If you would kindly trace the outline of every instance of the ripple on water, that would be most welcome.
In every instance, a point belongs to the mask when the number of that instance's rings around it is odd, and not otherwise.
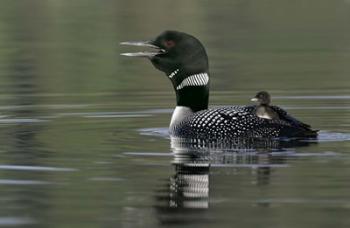
[[[160,156],[165,156],[169,157],[173,156],[173,153],[159,152],[124,152],[126,153],[122,153],[126,155],[137,156],[157,156],[155,157]]]
[[[169,133],[169,129],[167,128],[142,128],[144,129],[139,129],[138,131],[141,135],[152,136],[160,137],[164,138],[168,138],[170,137]]]
[[[305,141],[318,142],[335,142],[346,141],[350,141],[350,133],[340,133],[336,132],[320,131],[317,139],[307,140]]]
[[[31,118],[1,118],[0,120],[0,124],[19,124],[32,123],[36,123],[47,122],[48,120],[37,119]]]
[[[149,117],[153,116],[157,114],[163,114],[172,113],[173,109],[150,109],[148,110],[137,111],[125,112],[70,112],[58,113],[57,112],[56,117],[79,116],[89,118],[134,118]]]
[[[299,198],[288,198],[274,199],[268,198],[266,199],[262,199],[255,201],[258,203],[275,203],[282,204],[280,203],[287,204],[326,204],[343,205],[347,207],[350,203],[347,199],[319,199]]]
[[[90,118],[136,118],[149,117],[152,115],[144,114],[99,114],[95,115],[93,114],[89,114],[91,115],[86,115],[83,117]]]
[[[22,180],[6,179],[0,179],[0,185],[43,185],[52,184],[49,182],[44,181],[30,180]]]
[[[317,100],[315,99],[326,100],[339,100],[343,99],[347,100],[350,99],[350,96],[348,95],[311,95],[307,96],[276,96],[276,98],[291,99],[298,99],[296,100],[304,99]]]
[[[93,177],[88,179],[91,181],[95,181],[104,182],[114,182],[123,181],[124,179],[116,177]]]
[[[304,153],[306,152],[301,153],[297,153],[294,151],[284,151],[280,152],[270,152],[271,156],[277,156],[294,157],[330,157],[339,156],[339,154],[334,152],[330,151],[315,153]]]
[[[318,138],[314,140],[300,140],[301,144],[295,144],[293,140],[290,145],[283,142],[276,147],[271,147],[270,151],[267,148],[263,154],[260,149],[254,148],[246,149],[242,147],[238,147],[238,149],[223,146],[224,147],[211,148],[201,147],[197,150],[193,143],[189,145],[187,144],[172,144],[172,152],[159,152],[135,151],[122,153],[127,156],[146,157],[174,157],[175,161],[183,152],[183,156],[196,152],[194,156],[205,157],[206,161],[210,162],[213,167],[222,168],[226,167],[237,168],[262,168],[259,166],[265,166],[277,168],[284,167],[288,165],[276,163],[278,164],[255,164],[249,162],[251,160],[262,159],[268,154],[273,158],[294,158],[317,157],[336,157],[341,156],[337,153],[332,151],[304,152],[297,152],[294,148],[306,146],[309,144],[347,141],[350,141],[350,134],[345,133],[321,131]],[[148,128],[144,129],[140,129],[139,131],[141,135],[156,136],[156,137],[169,138],[168,128]],[[241,164],[235,164],[237,160],[247,160],[248,162]],[[224,164],[224,163],[232,160],[231,164]],[[306,145],[302,144],[305,141]]]
[[[14,226],[25,225],[34,224],[36,223],[35,220],[32,219],[27,217],[0,217],[0,226]]]
[[[52,167],[36,166],[32,166],[14,165],[0,165],[0,170],[9,170],[26,171],[40,171],[57,172],[68,172],[77,171],[77,169],[71,168],[66,168]]]

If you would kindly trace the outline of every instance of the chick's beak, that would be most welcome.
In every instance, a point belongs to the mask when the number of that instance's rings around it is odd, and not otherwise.
[[[144,57],[151,58],[155,56],[160,54],[165,53],[165,50],[161,48],[154,44],[153,43],[152,41],[128,41],[124,42],[121,42],[120,45],[136,46],[143,47],[147,47],[153,49],[152,51],[133,52],[131,53],[121,53],[120,55],[124,56],[133,57]]]

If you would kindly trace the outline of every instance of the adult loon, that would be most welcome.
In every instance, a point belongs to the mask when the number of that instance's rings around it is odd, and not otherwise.
[[[214,108],[208,109],[209,89],[209,70],[208,57],[205,48],[198,39],[191,35],[182,32],[174,31],[165,31],[152,40],[148,41],[128,42],[122,42],[121,45],[127,45],[149,47],[151,51],[128,53],[122,53],[121,55],[133,57],[147,57],[157,69],[164,72],[171,81],[176,94],[176,106],[171,119],[169,131],[171,136],[183,138],[208,139],[225,139],[260,137],[268,138],[285,137],[316,137],[317,133],[308,126],[294,119],[281,109],[276,107],[276,111],[281,118],[277,119],[271,119],[261,118],[256,115],[256,110],[257,106],[253,105],[249,106],[234,106]]]

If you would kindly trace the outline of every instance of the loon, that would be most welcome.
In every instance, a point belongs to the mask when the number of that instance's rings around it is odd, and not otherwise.
[[[279,118],[261,118],[256,115],[257,105],[241,106],[233,106],[213,108],[208,109],[210,77],[208,56],[204,47],[198,39],[193,36],[186,33],[175,31],[165,31],[152,40],[148,41],[132,41],[122,42],[119,44],[124,45],[148,47],[150,51],[137,52],[131,53],[122,53],[123,56],[136,57],[144,57],[149,59],[155,68],[165,73],[170,80],[176,93],[176,107],[172,115],[170,123],[169,132],[172,137],[199,139],[220,140],[228,140],[238,138],[262,137],[266,138],[305,137],[317,137],[317,131],[312,130],[309,125],[304,124],[290,116],[283,110],[275,106],[274,110],[278,113]]]
[[[279,119],[279,115],[278,114],[270,105],[271,101],[271,97],[269,93],[265,91],[260,91],[250,100],[258,103],[258,105],[256,109],[256,115],[261,118],[269,119],[273,119],[275,120]]]

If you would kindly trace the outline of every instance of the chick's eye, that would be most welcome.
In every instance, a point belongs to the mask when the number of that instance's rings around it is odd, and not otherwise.
[[[170,48],[174,47],[175,46],[175,42],[172,40],[166,40],[164,43],[165,47]]]

